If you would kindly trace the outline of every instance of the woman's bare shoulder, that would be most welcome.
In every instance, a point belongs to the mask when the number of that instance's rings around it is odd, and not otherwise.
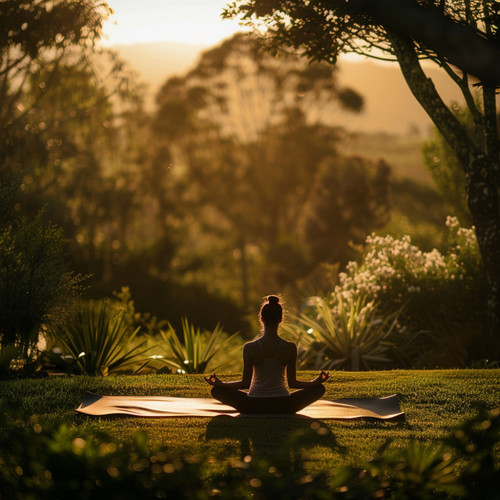
[[[296,345],[294,342],[288,341],[282,338],[282,343],[283,341],[284,345],[283,347],[287,350],[291,350],[296,349]]]
[[[255,349],[257,347],[259,338],[254,340],[246,342],[244,345],[244,349],[251,351]]]

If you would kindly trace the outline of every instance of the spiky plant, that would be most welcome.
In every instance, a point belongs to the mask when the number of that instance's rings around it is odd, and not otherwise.
[[[337,294],[333,307],[320,297],[314,297],[312,306],[308,312],[294,317],[294,324],[284,324],[282,329],[301,345],[303,365],[312,365],[318,369],[369,369],[383,366],[388,367],[392,361],[389,353],[395,347],[391,337],[396,329],[399,311],[382,316],[378,313],[376,304],[362,296],[355,298],[344,298],[341,294]]]
[[[167,330],[160,330],[160,338],[155,347],[163,353],[162,357],[155,355],[155,359],[162,359],[165,364],[179,373],[207,373],[209,365],[213,371],[233,362],[233,353],[238,346],[231,345],[231,341],[239,334],[237,333],[227,337],[224,333],[222,327],[218,324],[213,331],[202,331],[190,323],[187,319],[182,318],[182,343],[174,328],[170,324]]]
[[[97,376],[105,376],[134,364],[144,356],[148,348],[145,348],[146,340],[138,337],[139,328],[133,330],[124,320],[126,310],[121,310],[116,314],[109,313],[107,301],[98,304],[93,302],[81,305],[72,319],[55,334],[54,343],[60,346],[64,354],[72,358],[73,371],[83,374]]]

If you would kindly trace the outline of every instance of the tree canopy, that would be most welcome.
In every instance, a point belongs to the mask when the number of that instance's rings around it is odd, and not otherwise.
[[[324,59],[334,62],[340,53],[351,52],[377,57],[378,50],[386,54],[381,57],[386,57],[392,50],[389,34],[411,37],[418,46],[422,57],[446,62],[475,77],[486,84],[500,85],[500,43],[497,34],[500,24],[500,10],[498,2],[474,0],[349,0],[339,1],[328,0],[300,1],[261,0],[239,0],[230,4],[223,14],[227,17],[241,17],[243,21],[250,24],[265,25],[265,31],[279,41],[304,50],[306,55],[314,59]]]
[[[249,302],[249,296],[258,296],[271,289],[282,289],[309,272],[312,264],[306,254],[309,249],[299,228],[304,225],[305,208],[316,194],[321,171],[340,168],[340,163],[336,162],[340,111],[356,112],[362,109],[363,99],[356,92],[341,85],[334,67],[325,62],[309,64],[303,59],[285,51],[275,58],[265,50],[256,38],[238,34],[204,53],[196,66],[184,76],[169,79],[157,95],[158,108],[153,129],[156,142],[170,151],[174,173],[184,180],[183,194],[192,204],[195,216],[189,227],[196,239],[192,246],[205,261],[212,254],[217,262],[225,254],[226,277],[213,280],[215,266],[210,265],[210,283],[233,282],[245,307]],[[347,247],[352,234],[342,225],[330,235],[316,230],[315,241],[335,250],[324,260],[344,263],[350,251]],[[336,194],[346,206],[339,217],[344,217],[349,207],[366,213],[368,206],[333,190],[322,193],[322,201]],[[381,224],[381,218],[374,216],[366,225],[350,219],[353,231],[366,232]],[[372,185],[371,169],[360,159],[357,179]],[[323,225],[323,214],[318,212],[315,218]]]

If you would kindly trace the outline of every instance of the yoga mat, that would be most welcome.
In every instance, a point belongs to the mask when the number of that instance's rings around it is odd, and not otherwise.
[[[212,417],[221,415],[234,416],[240,416],[238,411],[211,398],[187,398],[152,396],[101,396],[91,393],[87,393],[76,411],[83,414],[95,416],[122,415],[134,417]],[[332,401],[322,399],[317,401],[295,414],[265,414],[266,417],[286,416],[288,417],[299,416],[317,419],[352,419],[361,418],[390,419],[405,416],[399,406],[397,394],[381,398],[351,398]],[[255,417],[264,415],[252,414],[243,416]]]

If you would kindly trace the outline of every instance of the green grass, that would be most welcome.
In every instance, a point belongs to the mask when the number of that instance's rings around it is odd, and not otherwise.
[[[20,420],[26,424],[46,426],[62,423],[79,427],[82,431],[96,434],[103,431],[121,440],[130,440],[138,430],[146,431],[152,444],[166,445],[175,452],[213,457],[214,467],[249,454],[271,455],[287,437],[295,431],[310,425],[310,420],[279,418],[260,418],[234,419],[222,417],[210,418],[176,418],[154,419],[126,418],[97,418],[80,415],[74,411],[87,390],[103,395],[156,395],[186,397],[210,397],[210,388],[201,375],[149,375],[144,376],[120,376],[103,378],[83,377],[52,377],[47,379],[8,381],[0,382],[0,413],[8,420]],[[307,451],[312,470],[337,468],[343,465],[359,465],[374,456],[387,439],[392,439],[391,448],[403,447],[412,439],[429,442],[447,435],[459,423],[475,414],[475,406],[478,402],[490,410],[500,406],[500,370],[446,370],[424,371],[407,370],[402,371],[352,372],[332,372],[330,380],[326,384],[326,399],[350,397],[380,397],[397,393],[406,416],[406,421],[392,422],[359,420],[351,421],[322,420],[328,432]],[[313,372],[302,372],[301,378],[312,378]]]

